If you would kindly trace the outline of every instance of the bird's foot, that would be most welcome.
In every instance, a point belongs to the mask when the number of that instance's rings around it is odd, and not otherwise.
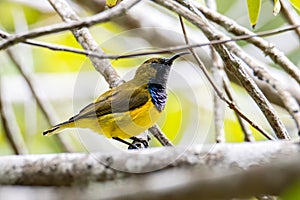
[[[151,139],[147,134],[147,138],[146,140],[141,138],[135,137],[134,136],[129,139],[133,140],[134,141],[130,144],[132,144],[136,146],[140,149],[147,148],[149,147],[149,142]],[[130,147],[130,145],[128,149],[132,149]]]
[[[132,143],[128,142],[127,141],[117,137],[113,137],[112,139],[116,140],[127,145],[128,145],[128,149],[140,149],[137,145]]]

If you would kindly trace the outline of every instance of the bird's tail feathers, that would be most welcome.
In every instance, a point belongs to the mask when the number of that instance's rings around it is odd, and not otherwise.
[[[73,120],[69,120],[64,122],[63,122],[54,126],[49,129],[45,130],[43,133],[43,135],[47,136],[51,136],[55,134],[59,133],[65,129],[70,128],[76,127],[75,126],[75,122]]]

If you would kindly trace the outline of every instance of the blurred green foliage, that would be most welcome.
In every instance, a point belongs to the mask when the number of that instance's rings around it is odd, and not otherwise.
[[[5,29],[9,32],[15,32],[14,19],[13,15],[17,13],[13,13],[19,11],[23,12],[25,19],[24,19],[28,24],[29,25],[36,23],[42,18],[43,18],[43,13],[42,13],[38,10],[26,5],[6,0],[2,0],[1,2],[0,0],[0,12],[1,26],[5,27]]]
[[[296,180],[294,184],[293,184],[284,191],[280,196],[281,198],[279,199],[286,200],[295,200],[299,198],[300,197],[300,193],[299,189],[300,185],[300,180],[297,181]]]

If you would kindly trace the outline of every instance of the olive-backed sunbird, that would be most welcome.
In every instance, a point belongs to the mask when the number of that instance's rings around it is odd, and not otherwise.
[[[176,54],[169,58],[151,58],[144,62],[137,70],[133,79],[118,86],[102,94],[91,103],[85,107],[76,115],[70,118],[69,120],[56,125],[49,129],[44,131],[43,134],[49,136],[60,132],[68,128],[88,128],[98,133],[103,134],[108,138],[112,138],[125,143],[128,144],[124,139],[133,138],[137,135],[143,132],[154,125],[161,116],[167,101],[167,97],[166,88],[170,70],[174,60],[182,55],[189,53],[187,52],[182,52]]]

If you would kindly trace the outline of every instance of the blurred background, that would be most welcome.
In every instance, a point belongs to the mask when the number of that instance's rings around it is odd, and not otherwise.
[[[99,95],[109,89],[108,85],[98,72],[94,69],[90,61],[83,55],[46,49],[23,44],[18,44],[10,49],[13,55],[33,84],[40,98],[51,114],[56,123],[66,120],[73,115]],[[164,116],[159,122],[161,128],[175,145],[189,145],[195,143],[214,143],[213,96],[214,92],[201,72],[192,60],[182,59],[176,62],[170,78],[169,87],[169,99]],[[120,55],[145,50],[154,50],[184,44],[184,39],[182,34],[178,16],[148,1],[140,3],[128,11],[127,15],[113,21],[94,26],[90,30],[94,38],[106,53]],[[54,137],[45,137],[41,135],[43,131],[51,126],[33,96],[27,83],[6,51],[0,51],[1,92],[2,106],[8,114],[15,133],[19,133],[29,153],[34,154],[62,152],[64,151]],[[61,19],[46,0],[33,1],[27,0],[0,0],[0,30],[10,33],[26,31],[31,29],[61,22]],[[115,148],[126,149],[123,144],[117,144],[88,130],[67,130],[62,133],[62,137],[72,146],[72,151],[80,152],[91,151],[109,151]],[[300,51],[299,40],[293,31],[265,38],[283,51],[298,67],[300,63]],[[233,19],[241,25],[252,30],[248,17],[246,1],[230,0],[225,1],[217,0],[217,8],[219,12]],[[241,87],[232,82],[238,102],[239,107],[254,121],[272,134],[272,130],[256,105]],[[279,28],[287,25],[281,14],[275,17],[272,13],[273,6],[271,1],[263,0],[259,21],[254,32],[259,32]],[[288,88],[297,87],[296,83],[282,72],[276,65],[259,50],[245,42],[239,42],[243,49],[264,65],[268,66],[273,75],[283,82]],[[227,142],[242,142],[244,137],[239,124],[234,114],[227,106],[223,104],[225,111],[224,129]],[[144,56],[110,61],[125,81],[131,79],[137,66],[147,59],[155,56]],[[81,17],[91,16],[103,10],[105,1],[93,1],[75,0],[69,2]],[[34,40],[74,47],[81,48],[71,33],[66,31],[37,38]],[[295,126],[290,116],[284,109],[274,104],[276,110],[292,136],[296,136]],[[6,155],[14,153],[8,141],[2,125],[0,123],[0,155]],[[186,22],[188,34],[193,43],[199,43],[207,41],[200,32],[192,25]],[[209,46],[196,50],[208,69],[212,66]],[[251,128],[256,140],[266,140],[261,134]],[[160,146],[156,139],[152,137],[151,146]],[[159,55],[169,57],[169,54]]]

